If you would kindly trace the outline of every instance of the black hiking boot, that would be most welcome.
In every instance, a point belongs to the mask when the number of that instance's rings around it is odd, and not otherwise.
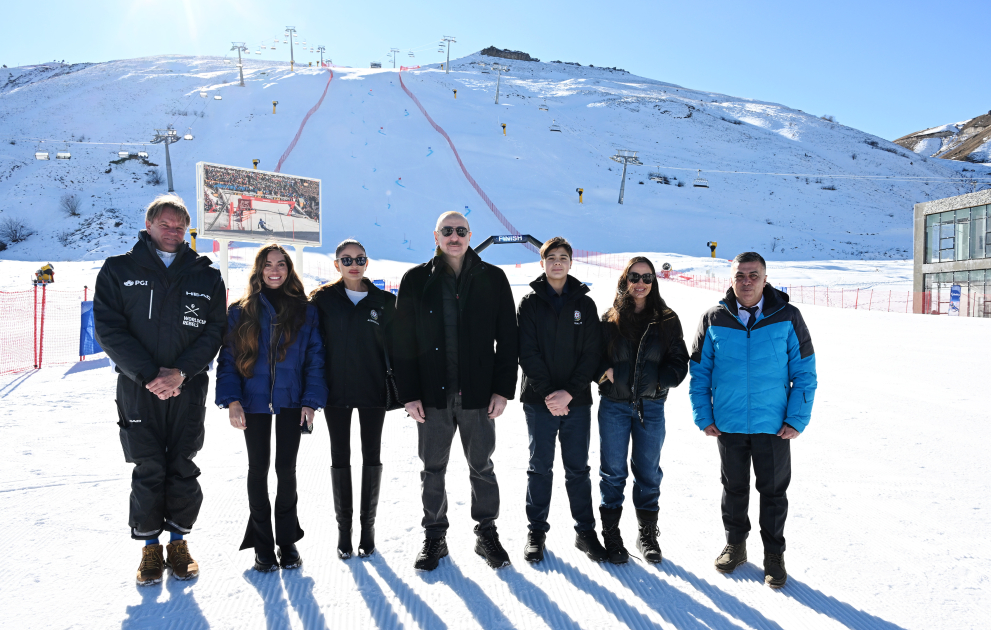
[[[599,507],[602,526],[602,532],[604,547],[608,554],[608,561],[614,564],[623,564],[629,561],[629,554],[624,545],[620,531],[619,524],[622,513],[622,507],[616,508],[611,508]]]
[[[765,584],[775,589],[783,587],[787,580],[787,575],[784,562],[783,553],[769,553],[765,552],[764,559]]]
[[[383,466],[362,466],[362,473],[359,515],[360,529],[360,535],[358,549],[358,557],[367,557],[373,554],[375,550],[375,544],[374,540],[375,532],[374,526],[377,512]]]
[[[476,538],[475,553],[484,558],[490,567],[495,568],[499,568],[511,565],[510,557],[501,544],[495,527],[491,527],[481,532],[476,531]]]
[[[289,545],[280,546],[278,554],[279,554],[279,563],[282,569],[287,570],[299,568],[303,562],[301,556],[294,543]]]
[[[351,539],[352,531],[353,505],[352,477],[350,467],[338,468],[331,467],[331,472],[335,514],[338,525],[339,538],[337,548],[337,554],[340,559],[347,559],[352,556],[353,550]]]
[[[727,544],[715,561],[715,566],[716,570],[722,573],[731,573],[739,566],[747,562],[746,541],[736,544]]]
[[[437,538],[426,537],[421,550],[418,554],[413,567],[417,570],[426,571],[431,571],[437,568],[440,559],[448,555],[448,548],[446,544],[446,538],[442,536]]]
[[[594,529],[576,532],[575,547],[584,553],[588,558],[597,563],[603,562],[609,559],[609,554],[599,541],[598,537]]]
[[[536,563],[543,561],[546,535],[546,532],[530,530],[527,537],[527,542],[524,549],[524,558],[527,562]]]
[[[254,570],[261,572],[271,572],[279,570],[279,564],[273,549],[256,549],[255,553]]]
[[[641,553],[644,560],[651,564],[657,564],[662,562],[662,553],[657,538],[659,531],[657,524],[658,512],[637,509],[636,512],[639,529],[637,548]]]

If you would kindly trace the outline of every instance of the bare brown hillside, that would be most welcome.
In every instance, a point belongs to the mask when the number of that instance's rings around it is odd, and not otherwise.
[[[991,138],[991,112],[963,122],[929,129],[909,134],[893,141],[910,150],[921,153],[928,157],[965,161],[986,162],[990,160]]]

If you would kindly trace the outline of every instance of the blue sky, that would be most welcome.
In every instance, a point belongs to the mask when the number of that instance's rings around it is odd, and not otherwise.
[[[57,60],[94,62],[161,54],[228,55],[231,40],[243,40],[255,49],[293,24],[309,45],[323,44],[335,64],[364,66],[373,60],[385,61],[389,47],[401,48],[400,62],[409,62],[408,51],[416,48],[415,62],[440,62],[435,45],[444,34],[458,37],[451,56],[473,52],[490,45],[522,50],[545,61],[557,59],[601,66],[617,66],[643,76],[730,95],[777,102],[815,114],[832,114],[842,123],[890,139],[931,126],[967,119],[991,111],[991,92],[983,79],[987,43],[972,34],[971,23],[984,21],[987,1],[889,2],[835,0],[831,2],[591,2],[580,0],[549,2],[351,2],[228,0],[121,0],[12,2],[0,10],[5,27],[0,43],[0,62],[10,66]],[[261,59],[286,54],[281,43],[278,52],[266,50]]]

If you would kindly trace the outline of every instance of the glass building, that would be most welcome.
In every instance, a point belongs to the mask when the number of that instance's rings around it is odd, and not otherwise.
[[[958,314],[962,316],[991,318],[991,191],[986,190],[949,198],[936,200],[915,205],[914,255],[914,312],[932,314]]]

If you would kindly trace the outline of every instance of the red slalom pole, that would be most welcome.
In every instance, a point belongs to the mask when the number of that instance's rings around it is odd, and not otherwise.
[[[44,327],[46,299],[46,293],[47,285],[43,284],[42,287],[42,303],[40,329],[40,337],[38,349],[38,358],[37,356],[38,363],[37,367],[40,368],[42,364],[43,360]]]
[[[38,367],[38,325],[37,306],[38,308],[37,299],[37,286],[35,283],[34,288],[34,339],[33,343],[34,359],[34,368],[37,369]]]

